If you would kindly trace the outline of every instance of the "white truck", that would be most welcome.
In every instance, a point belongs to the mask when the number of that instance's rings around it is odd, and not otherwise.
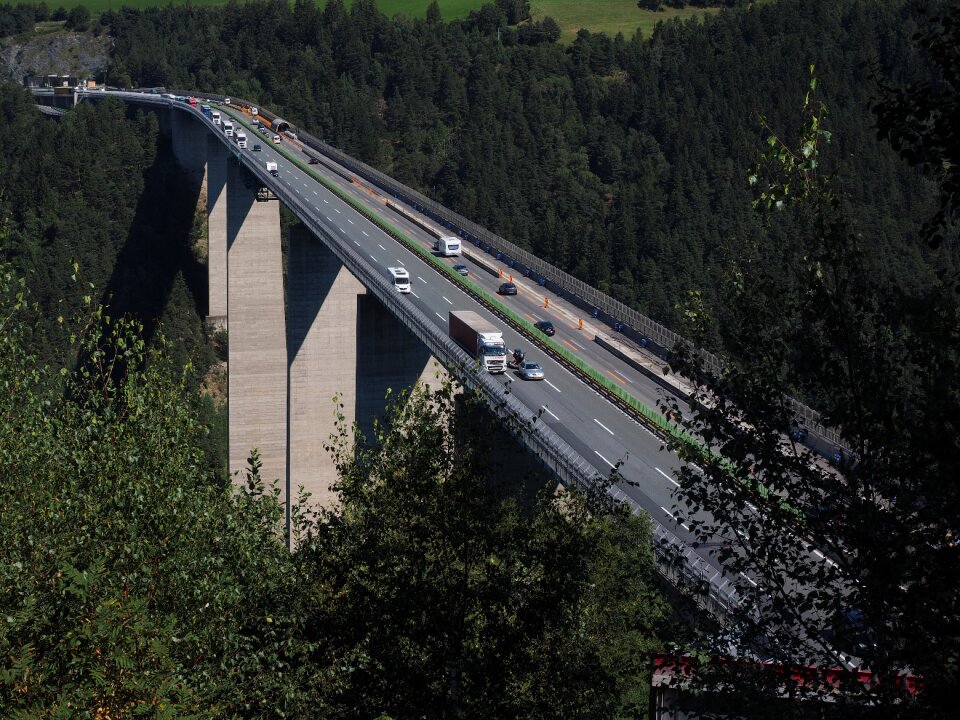
[[[219,111],[213,110],[211,113],[211,119],[214,125],[221,126],[221,115]]]
[[[244,149],[247,147],[247,138],[246,133],[239,129],[236,133],[236,141],[239,148]]]
[[[232,137],[234,132],[234,126],[231,120],[224,120],[223,123],[223,128],[224,134],[228,137]]]
[[[461,240],[457,237],[439,237],[434,244],[434,250],[438,252],[440,256],[446,257],[457,256],[461,256]]]
[[[410,279],[409,273],[407,269],[400,267],[390,267],[388,269],[391,275],[393,283],[399,293],[406,294],[411,292]]]
[[[501,331],[474,311],[449,311],[448,331],[451,338],[467,351],[490,373],[503,373],[506,369],[506,350]]]
[[[266,170],[274,177],[278,177],[278,167],[276,161],[266,161],[265,166]]]

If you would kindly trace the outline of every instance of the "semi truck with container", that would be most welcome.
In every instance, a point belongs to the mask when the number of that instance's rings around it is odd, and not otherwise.
[[[234,126],[231,120],[225,120],[223,123],[223,128],[224,134],[228,137],[232,137],[234,132]]]
[[[474,311],[450,311],[448,322],[449,336],[476,359],[489,373],[503,373],[506,369],[506,350],[501,331]]]
[[[213,110],[211,112],[211,119],[214,125],[221,126],[221,115],[219,111]]]
[[[247,138],[246,133],[239,129],[236,133],[236,141],[239,148],[244,149],[247,147]]]

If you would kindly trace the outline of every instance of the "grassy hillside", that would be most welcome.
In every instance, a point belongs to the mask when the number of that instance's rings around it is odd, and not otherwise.
[[[647,37],[657,22],[675,17],[688,18],[717,10],[689,8],[678,10],[668,9],[660,13],[639,9],[635,0],[534,0],[531,5],[534,20],[541,20],[547,16],[553,17],[560,25],[563,31],[562,40],[569,43],[580,29],[585,28],[593,32],[604,32],[612,36],[619,32],[628,37],[639,27]],[[69,9],[78,5],[86,5],[94,14],[123,5],[140,8],[171,5],[186,5],[188,0],[61,0],[50,7],[62,6]],[[432,0],[377,0],[377,6],[389,17],[398,14],[421,18],[425,17],[427,7]],[[485,5],[484,0],[438,0],[443,19],[449,20],[466,17],[470,11]],[[193,7],[225,4],[224,0],[189,0]],[[318,5],[323,6],[326,0],[319,0]],[[344,0],[348,6],[352,0]]]

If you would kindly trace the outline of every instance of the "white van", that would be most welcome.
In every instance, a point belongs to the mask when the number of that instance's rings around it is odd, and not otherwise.
[[[411,292],[410,279],[409,272],[404,268],[391,267],[388,268],[393,280],[393,284],[400,293],[405,294]]]
[[[434,250],[439,252],[440,255],[446,257],[461,255],[461,240],[457,237],[442,237],[434,242]]]

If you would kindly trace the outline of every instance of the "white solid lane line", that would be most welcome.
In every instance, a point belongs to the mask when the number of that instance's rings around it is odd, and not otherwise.
[[[542,406],[542,409],[556,420],[559,421],[559,418],[551,411],[546,406]]]
[[[557,393],[562,393],[562,391],[552,383],[548,380],[544,379],[544,382],[554,389]]]
[[[749,577],[742,572],[738,573],[743,577],[755,587],[757,586],[757,583],[754,581]]]
[[[594,417],[594,422],[598,424],[602,429],[606,430],[609,434],[614,435],[614,432],[607,427]]]
[[[675,519],[674,515],[668,510],[664,507],[660,505],[660,509],[664,511],[671,519]]]
[[[601,454],[598,451],[594,450],[595,454],[599,457],[612,468],[616,467],[615,466],[615,465],[608,460]]]
[[[657,467],[653,468],[664,477],[674,484],[675,486],[680,487],[680,484],[672,477]]]
[[[444,296],[441,297],[447,302],[447,303],[452,305],[453,304],[451,300]]]

